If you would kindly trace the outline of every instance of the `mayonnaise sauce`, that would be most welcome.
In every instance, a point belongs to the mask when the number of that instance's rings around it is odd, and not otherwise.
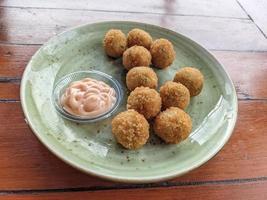
[[[65,91],[60,100],[64,110],[65,110],[71,114],[78,116],[95,117],[104,113],[110,110],[114,105],[116,101],[116,94],[114,89],[105,83],[91,78],[85,78],[85,79],[71,83]]]

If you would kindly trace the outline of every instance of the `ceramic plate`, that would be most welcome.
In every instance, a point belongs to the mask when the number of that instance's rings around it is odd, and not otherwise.
[[[232,82],[222,66],[208,51],[195,42],[180,34],[157,26],[133,22],[104,22],[93,24],[89,24],[72,29],[52,38],[35,53],[24,72],[21,87],[21,102],[26,119],[35,134],[47,148],[60,158],[70,165],[87,173],[108,179],[126,182],[153,182],[168,179],[185,173],[199,166],[207,161],[217,153],[229,139],[235,124],[237,115],[237,99],[235,90]],[[121,59],[115,60],[107,57],[102,46],[102,40],[106,32],[112,28],[117,28],[126,33],[133,28],[140,28],[150,33],[154,39],[159,38],[166,38],[173,43],[176,53],[176,60],[170,67],[164,70],[155,70],[159,78],[159,85],[162,85],[165,81],[173,79],[176,70],[186,66],[195,66],[204,74],[205,80],[204,88],[199,96],[193,97],[186,111],[191,115],[193,123],[193,129],[188,139],[177,145],[164,145],[152,132],[148,142],[142,149],[135,151],[126,150],[117,144],[111,133],[111,117],[103,121],[91,124],[78,124],[65,120],[57,113],[52,101],[52,93],[55,83],[62,77],[72,72],[83,70],[98,70],[106,73],[116,78],[123,86],[126,94],[125,81],[126,72],[121,63]],[[127,94],[125,96],[118,112],[125,110]]]

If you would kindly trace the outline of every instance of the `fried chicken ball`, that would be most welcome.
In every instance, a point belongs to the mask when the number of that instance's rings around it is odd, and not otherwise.
[[[140,113],[141,114],[143,114],[146,119],[150,119],[154,117],[160,112],[161,108],[161,98],[158,92],[154,89],[153,89],[146,87],[138,87],[133,90],[128,97],[127,104],[127,109],[133,109]]]
[[[153,40],[149,33],[146,32],[146,31],[136,28],[130,31],[127,36],[127,41],[128,47],[134,46],[135,45],[142,46],[148,49],[149,50]]]
[[[147,141],[149,137],[149,125],[147,121],[144,117],[144,116],[133,110],[129,110],[119,113],[112,121],[112,132],[116,139],[118,143],[119,143],[124,147],[128,149],[137,149],[142,147]]]
[[[157,88],[158,82],[158,78],[155,72],[151,69],[152,68],[140,66],[142,67],[135,67],[130,70],[129,71],[126,76],[126,82],[127,88],[131,91],[138,87],[142,86],[147,87],[154,89]]]
[[[145,48],[141,46],[133,46],[129,48],[123,53],[123,64],[126,69],[129,70],[134,67],[141,66],[149,66],[151,63],[151,55],[149,51]]]
[[[120,57],[126,49],[127,47],[127,39],[125,35],[121,30],[115,29],[110,29],[105,35],[103,42],[103,44],[106,54],[109,56],[116,58]]]
[[[204,81],[204,77],[200,71],[198,69],[190,67],[185,67],[176,72],[174,79],[175,82],[179,82],[188,88],[189,91],[191,96],[195,96],[199,94],[201,91],[203,87]]]
[[[176,107],[170,107],[164,111],[159,114],[155,119],[153,127],[155,134],[157,135],[167,143],[177,144],[188,137],[191,131],[192,127],[192,122],[190,116],[185,112],[181,109]]]
[[[178,107],[184,110],[188,105],[190,101],[190,94],[188,89],[183,85],[182,84],[170,81],[167,81],[164,85],[160,87],[160,94],[162,101],[162,105],[163,109],[165,109],[171,107]]]
[[[171,65],[175,59],[176,54],[174,49],[172,43],[166,39],[156,39],[152,44],[150,50],[150,52],[152,56],[152,62],[155,67],[160,68],[165,68]]]

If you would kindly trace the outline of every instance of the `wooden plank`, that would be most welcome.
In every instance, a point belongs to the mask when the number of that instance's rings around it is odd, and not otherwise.
[[[173,187],[163,188],[139,189],[129,190],[131,189],[115,190],[94,191],[72,192],[60,192],[46,193],[20,194],[6,195],[0,196],[0,200],[9,200],[13,199],[20,200],[46,200],[50,199],[65,200],[70,200],[74,199],[78,200],[89,199],[100,199],[111,200],[115,199],[136,200],[143,199],[150,200],[171,200],[175,199],[184,200],[192,199],[205,200],[224,200],[229,199],[242,200],[246,199],[253,200],[266,200],[267,196],[267,182],[265,181],[263,182],[257,182],[237,184],[232,184],[222,185],[218,184],[206,185],[198,185]]]
[[[266,38],[267,38],[267,1],[265,0],[237,0],[252,19],[257,25],[261,31],[262,31]]]
[[[2,26],[0,26],[0,42],[4,43],[27,44],[41,44],[46,41],[52,36],[65,30],[68,28],[82,24],[97,22],[105,20],[126,20],[139,21],[159,25],[180,32],[189,36],[193,39],[201,43],[209,49],[224,50],[252,50],[259,51],[267,50],[267,41],[255,25],[254,23],[249,20],[240,19],[218,18],[191,16],[177,16],[139,13],[99,12],[80,10],[62,10],[36,9],[2,8],[0,9],[0,18],[2,22]]]
[[[40,46],[36,46],[16,45],[7,45],[1,44],[0,47],[0,77],[21,77],[24,70],[27,64],[31,57],[34,53],[39,47]]]
[[[6,99],[19,100],[19,83],[15,83],[17,82],[13,83],[0,83],[0,100],[2,99]]]
[[[214,1],[204,0],[200,1],[196,0],[182,0],[174,1],[170,0],[160,1],[147,0],[145,1],[141,0],[129,1],[128,0],[112,1],[112,3],[108,0],[89,1],[85,0],[74,1],[70,0],[65,0],[63,4],[61,0],[48,0],[44,1],[40,0],[35,1],[27,0],[22,1],[18,0],[8,0],[6,1],[1,1],[0,6],[18,7],[45,8],[83,9],[92,10],[114,11],[127,12],[140,12],[168,14],[193,15],[215,16],[224,17],[247,18],[247,16],[243,10],[239,7],[236,1],[230,0],[218,0]]]
[[[109,185],[110,183],[91,176],[88,176],[76,170],[75,170],[58,159],[47,150],[38,140],[26,124],[24,120],[24,117],[19,103],[0,103],[0,119],[1,123],[0,130],[0,150],[1,154],[0,163],[0,190],[4,189],[27,188],[46,188],[69,187],[77,187],[85,185],[91,186],[105,184]]]
[[[234,52],[216,51],[212,51],[217,58],[223,64],[233,80],[237,90],[238,96],[241,99],[267,99],[267,91],[264,87],[267,83],[267,52]],[[31,57],[34,53],[40,46],[24,45],[0,45],[0,79],[3,77],[7,77],[12,78],[17,77],[21,77],[24,69]],[[19,99],[18,92],[16,92],[18,86],[16,82],[15,85],[10,84],[7,86],[6,83],[0,83],[0,87],[3,88],[5,87],[10,88],[0,92],[1,93],[0,98],[5,99],[10,98],[11,93],[14,99]]]
[[[1,123],[0,130],[0,181],[0,190],[33,189],[42,189],[86,187],[90,188],[101,187],[117,187],[126,186],[124,184],[108,182],[82,173],[68,166],[51,154],[37,139],[24,122],[22,112],[19,103],[0,103],[0,119]],[[195,181],[199,182],[262,177],[267,175],[267,148],[266,144],[267,138],[267,101],[241,101],[239,104],[239,115],[237,124],[234,132],[230,140],[222,150],[210,161],[201,167],[181,177],[175,178],[171,182],[177,184],[185,183],[190,184]]]
[[[233,81],[240,99],[267,99],[267,91],[264,86],[267,86],[267,52],[258,53],[254,52],[241,52],[213,52],[219,61],[223,64]]]

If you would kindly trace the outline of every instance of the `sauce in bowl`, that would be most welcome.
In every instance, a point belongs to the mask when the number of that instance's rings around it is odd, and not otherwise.
[[[107,84],[101,81],[96,80],[91,78],[86,78],[79,81],[72,82],[66,89],[60,99],[60,102],[64,110],[73,115],[78,116],[94,118],[109,111],[114,105],[116,101],[116,93],[114,89]]]

